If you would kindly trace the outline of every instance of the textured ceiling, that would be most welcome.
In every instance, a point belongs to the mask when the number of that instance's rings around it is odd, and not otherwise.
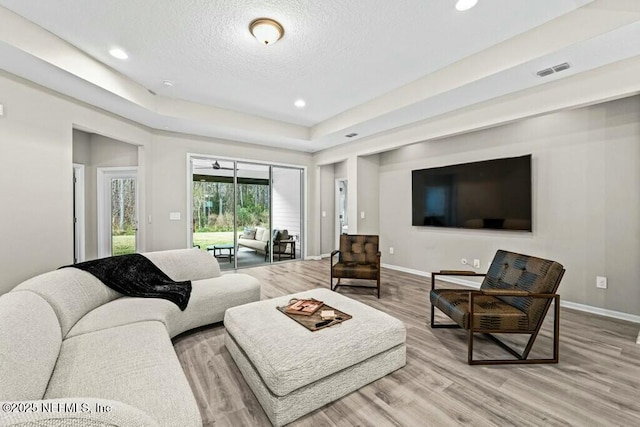
[[[134,0],[83,1],[71,0],[0,0],[1,4],[53,33],[97,59],[159,94],[308,126],[313,125],[472,54],[532,28],[588,2],[588,0],[484,0],[476,8],[463,14],[454,9],[455,0],[325,0],[321,1],[279,0]],[[268,47],[258,44],[247,29],[252,19],[263,16],[272,17],[285,27],[285,37],[276,44]],[[131,55],[127,61],[118,61],[106,53],[113,46],[121,46]],[[307,108],[298,111],[293,105],[294,100],[301,97],[307,101]],[[172,88],[163,87],[163,79],[176,82]]]

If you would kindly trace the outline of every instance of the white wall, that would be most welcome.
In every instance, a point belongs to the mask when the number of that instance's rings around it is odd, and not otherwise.
[[[379,234],[379,207],[380,201],[379,168],[380,156],[377,155],[357,157],[357,173],[358,177],[357,200],[357,229],[359,234],[370,234],[374,235]],[[364,218],[361,217],[364,212]]]
[[[3,197],[0,212],[0,294],[9,290],[20,282],[37,274],[48,271],[73,262],[73,245],[72,128],[77,127],[126,141],[143,145],[147,143],[150,135],[144,128],[117,117],[72,101],[68,98],[59,96],[6,73],[0,71],[0,95],[6,112],[0,119],[0,193]]]
[[[291,169],[274,167],[272,176],[273,180],[272,195],[272,217],[273,227],[281,230],[286,229],[290,236],[296,235],[301,237],[301,220],[302,216],[301,207],[301,171],[298,169]],[[297,257],[300,257],[300,247],[296,246]]]
[[[335,167],[333,163],[329,165],[324,165],[320,167],[320,206],[321,254],[324,255],[330,254],[335,249]],[[324,216],[321,215],[324,211]]]
[[[188,152],[305,166],[310,166],[311,155],[305,153],[288,151],[230,141],[194,137],[165,133],[155,133],[144,127],[44,89],[24,80],[0,71],[0,96],[6,112],[0,119],[0,192],[3,196],[0,217],[0,295],[24,280],[73,262],[73,191],[72,186],[73,128],[137,146],[138,156],[140,202],[139,211],[141,220],[139,234],[144,248],[149,251],[185,247],[187,239],[186,213],[187,187],[186,156]],[[309,233],[307,244],[313,254],[319,254],[318,233]],[[169,212],[182,212],[182,221],[169,221]],[[317,214],[309,213],[311,224],[319,224]],[[313,189],[317,182],[312,172],[308,180]],[[86,160],[87,150],[75,160]],[[308,230],[318,230],[317,226],[310,225]],[[132,153],[127,153],[124,158],[132,159]]]
[[[563,300],[636,315],[640,314],[640,180],[640,97],[636,96],[589,107],[542,116],[487,130],[407,146],[381,155],[380,170],[380,234],[385,263],[427,272],[442,269],[461,269],[460,258],[481,259],[481,271],[485,271],[497,249],[504,249],[553,259],[563,264],[567,271],[559,290]],[[533,233],[518,232],[446,229],[411,226],[411,170],[466,162],[529,154],[533,154]],[[609,277],[609,289],[604,290],[595,288],[596,275]],[[394,256],[387,253],[390,246],[395,248]]]

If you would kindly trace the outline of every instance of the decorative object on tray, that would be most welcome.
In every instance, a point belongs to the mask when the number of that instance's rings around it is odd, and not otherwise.
[[[297,301],[311,301],[314,303],[320,303],[311,315],[302,315],[298,312],[291,313],[286,310],[294,303],[295,303],[293,299],[287,306],[275,307],[280,311],[287,316],[306,328],[311,331],[315,331],[336,325],[352,318],[352,316],[314,299],[307,299],[303,300],[294,300]]]
[[[320,315],[323,321],[324,320],[332,320],[336,318],[335,311],[333,310],[322,310]]]
[[[319,309],[323,306],[323,302],[312,298],[310,299],[292,299],[289,303],[285,308],[286,313],[291,314],[309,316],[315,313]]]

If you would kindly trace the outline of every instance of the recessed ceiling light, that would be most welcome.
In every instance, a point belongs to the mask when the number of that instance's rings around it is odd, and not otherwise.
[[[123,49],[119,48],[113,48],[109,50],[109,53],[114,57],[121,60],[125,60],[128,59],[128,55]]]
[[[468,10],[472,8],[477,4],[478,0],[458,0],[455,7],[459,11],[464,11]]]
[[[294,103],[294,105],[298,108],[304,108],[306,105],[306,101],[303,99],[297,99]]]
[[[174,82],[170,80],[164,80],[163,83],[164,86],[167,87],[172,87],[174,86]]]

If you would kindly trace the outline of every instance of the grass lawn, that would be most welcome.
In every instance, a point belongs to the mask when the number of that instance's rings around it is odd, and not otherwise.
[[[218,244],[223,244],[227,243],[232,244],[234,240],[234,232],[199,232],[193,234],[193,241],[194,245],[199,245],[202,250],[206,251],[207,246]],[[112,236],[112,255],[122,255],[136,252],[135,245],[135,235]]]
[[[120,255],[134,253],[136,252],[135,243],[135,235],[122,235],[118,236],[112,236],[112,255]]]
[[[193,234],[193,245],[199,245],[201,249],[206,251],[207,246],[218,244],[233,244],[234,240],[234,232],[230,231],[231,232],[197,232]]]

